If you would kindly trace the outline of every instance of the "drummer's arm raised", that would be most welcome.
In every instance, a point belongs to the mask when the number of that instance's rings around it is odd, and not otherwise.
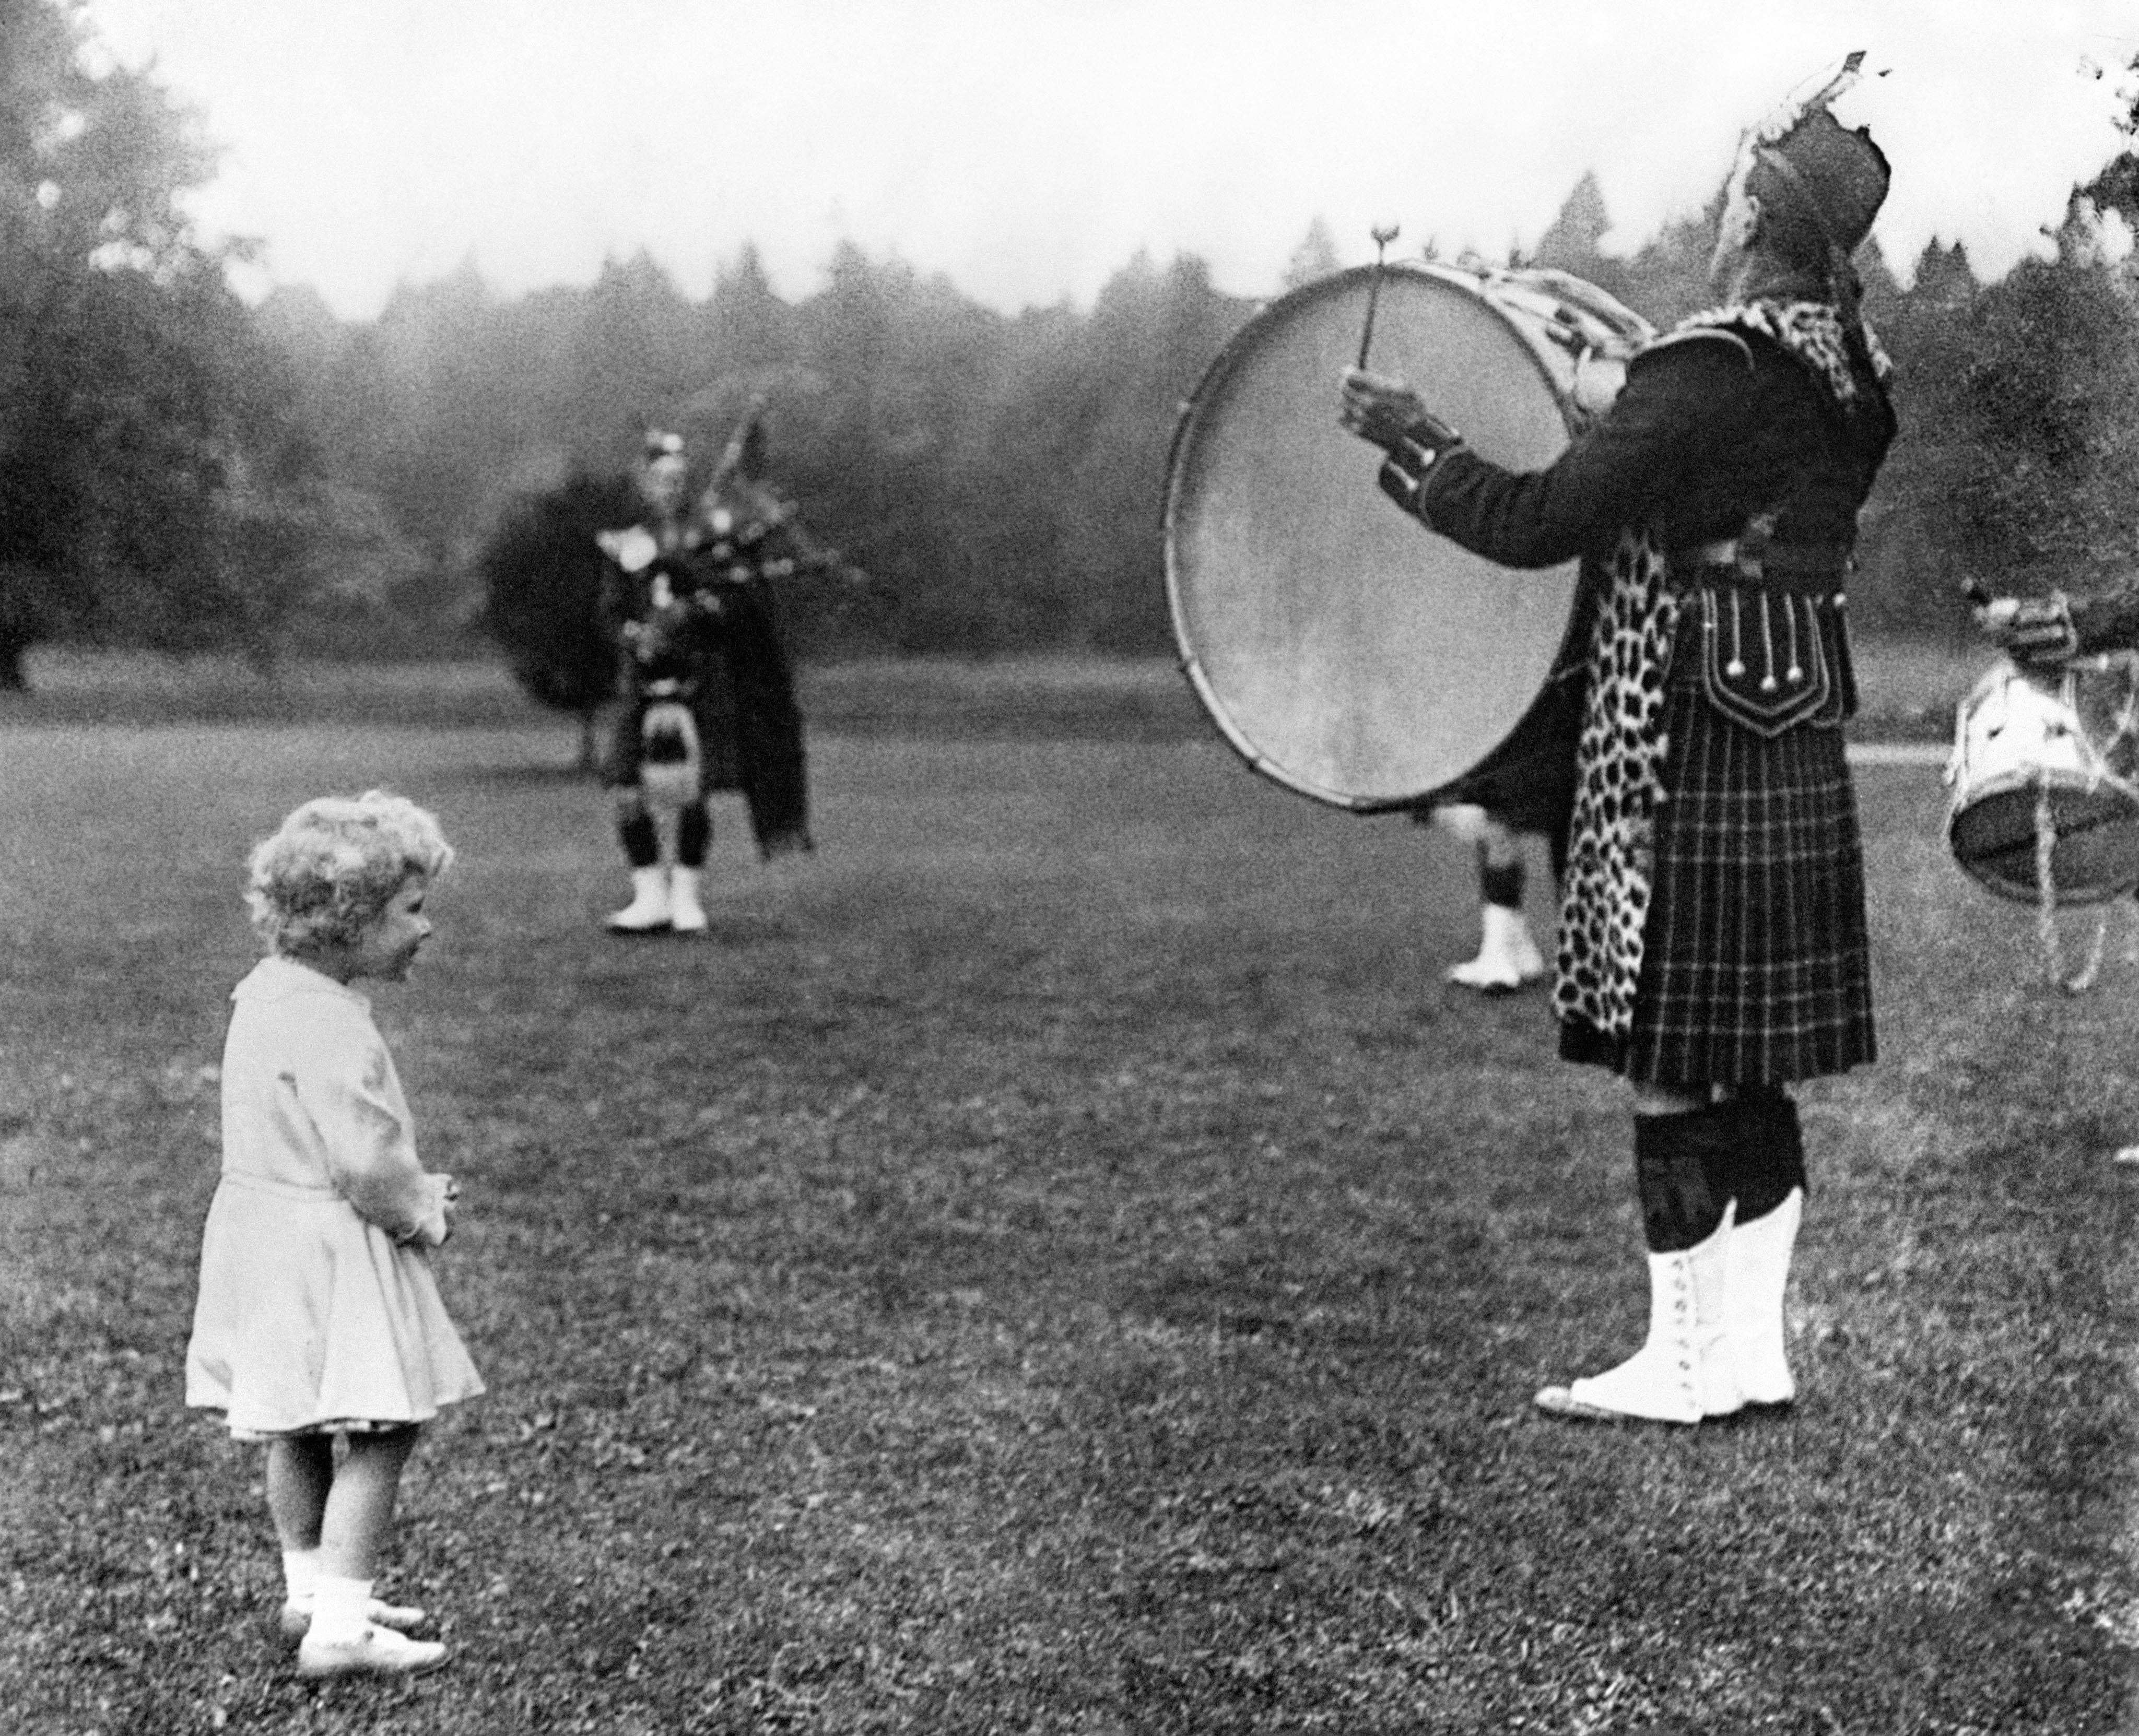
[[[2139,574],[2088,595],[2072,598],[2060,589],[2045,596],[1990,596],[1979,587],[1970,587],[1978,624],[2009,656],[2019,663],[2055,669],[2078,657],[2105,652],[2139,650]]]
[[[1419,492],[1417,515],[1433,530],[1490,560],[1511,567],[1543,567],[1566,561],[1613,537],[1623,527],[1647,521],[1721,443],[1735,436],[1743,401],[1747,361],[1735,344],[1675,344],[1636,364],[1613,409],[1574,440],[1553,466],[1541,471],[1517,473],[1491,463],[1465,447],[1451,451],[1433,467]]]

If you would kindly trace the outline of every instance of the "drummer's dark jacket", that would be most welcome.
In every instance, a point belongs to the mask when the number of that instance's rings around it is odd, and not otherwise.
[[[1818,707],[1769,716],[1774,728],[1804,721],[1838,721],[1853,707],[1840,607],[1858,514],[1896,429],[1892,408],[1867,350],[1829,346],[1823,369],[1750,323],[1685,327],[1636,355],[1615,404],[1542,472],[1510,472],[1459,444],[1431,467],[1412,508],[1435,531],[1499,565],[1536,568],[1605,554],[1629,527],[1642,528],[1667,558],[1673,587],[1704,613],[1709,644],[1721,643],[1717,684],[1745,687],[1749,720],[1760,727],[1760,689],[1801,633],[1822,643],[1833,677]],[[1720,676],[1735,644],[1752,667],[1734,682]],[[1676,672],[1695,636],[1681,633]]]
[[[2070,607],[2078,651],[2088,653],[2139,648],[2139,575],[2136,575],[2108,589],[2071,600]]]

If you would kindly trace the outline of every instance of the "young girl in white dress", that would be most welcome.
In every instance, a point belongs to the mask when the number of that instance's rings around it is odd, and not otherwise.
[[[410,1674],[443,1663],[446,1647],[404,1634],[424,1612],[374,1601],[372,1584],[402,1472],[424,1421],[483,1386],[438,1297],[429,1254],[448,1240],[457,1191],[450,1177],[422,1169],[397,1072],[355,981],[402,981],[431,928],[423,902],[453,855],[433,816],[404,799],[375,790],[355,800],[317,800],[297,809],[252,854],[247,899],[270,952],[236,988],[222,1072],[223,1171],[205,1225],[199,1291],[188,1357],[186,1403],[224,1411],[233,1439],[266,1443],[266,1488],[286,1570],[282,1631],[297,1639],[300,1675]]]

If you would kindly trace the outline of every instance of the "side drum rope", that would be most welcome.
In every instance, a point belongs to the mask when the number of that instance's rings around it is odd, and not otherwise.
[[[2063,975],[2058,925],[2054,857],[2058,835],[2047,775],[2039,776],[2035,813],[2035,859],[2038,895],[2037,927],[2050,981],[2069,994],[2081,994],[2091,986],[2099,970],[2105,947],[2107,918],[2106,912],[2098,916],[2087,961],[2078,974],[2068,980]]]

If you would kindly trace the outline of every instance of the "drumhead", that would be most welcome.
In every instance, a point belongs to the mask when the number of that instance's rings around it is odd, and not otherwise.
[[[1381,453],[1337,425],[1339,374],[1356,360],[1373,271],[1361,267],[1307,286],[1270,305],[1236,335],[1197,385],[1177,431],[1165,512],[1167,584],[1176,633],[1192,682],[1226,739],[1260,771],[1301,794],[1362,812],[1414,805],[1444,793],[1509,744],[1561,663],[1572,621],[1579,564],[1534,571],[1509,570],[1468,553],[1401,512],[1377,486]],[[1564,359],[1490,299],[1472,275],[1431,265],[1389,267],[1380,287],[1369,368],[1405,378],[1485,457],[1519,470],[1549,465],[1569,439]]]
[[[2047,791],[2054,834],[2050,866],[2054,899],[2060,905],[2093,904],[2125,897],[2139,888],[2139,790],[2117,778],[2092,781],[2068,772],[2019,777],[1977,793],[1949,816],[1949,844],[1959,864],[1984,888],[2004,897],[2031,902],[2039,900],[2037,816],[2039,800]]]

